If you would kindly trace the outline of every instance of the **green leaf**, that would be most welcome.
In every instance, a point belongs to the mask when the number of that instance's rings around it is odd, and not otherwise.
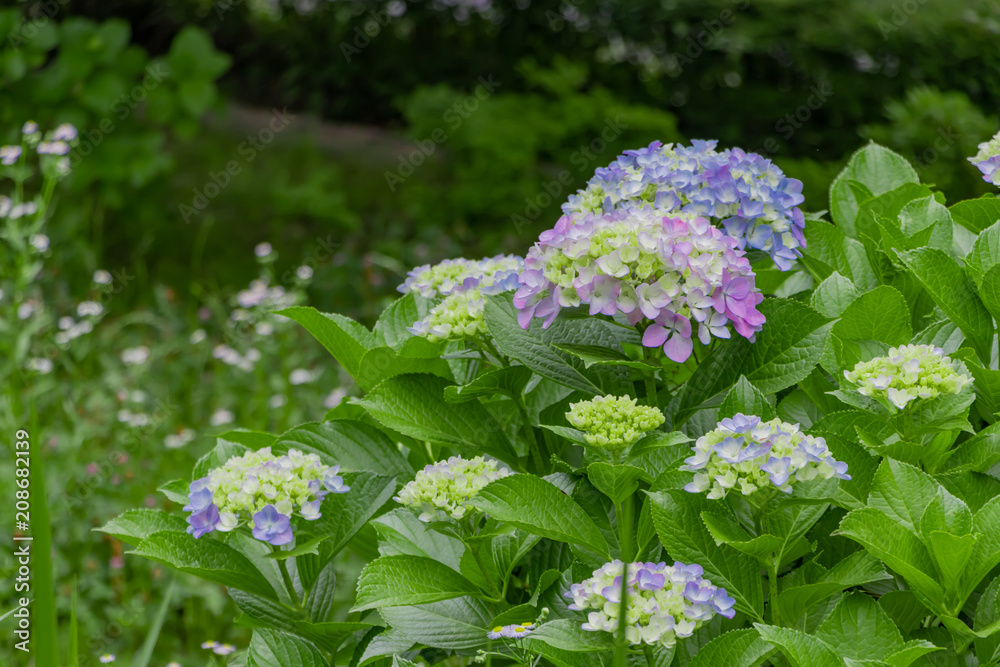
[[[869,595],[859,592],[843,597],[835,609],[819,627],[816,632],[816,637],[834,649],[838,656],[855,660],[871,659],[884,661],[891,655],[902,649],[904,642],[899,631],[888,616]]]
[[[961,443],[948,458],[943,466],[944,472],[953,473],[967,471],[986,472],[1000,461],[1000,423],[996,423],[981,431],[976,435]]]
[[[860,294],[851,280],[835,271],[819,284],[814,291],[810,299],[810,306],[819,313],[829,318],[837,318],[851,302],[855,300]]]
[[[780,618],[787,625],[793,625],[809,611],[812,607],[838,593],[842,592],[846,588],[835,582],[815,582],[786,588],[779,593],[776,603]]]
[[[704,568],[706,575],[715,585],[725,588],[730,596],[734,598],[738,609],[758,619],[763,618],[763,590],[759,567],[755,559],[747,555],[728,548],[719,548],[701,519],[702,513],[713,509],[711,503],[702,497],[685,492],[674,490],[648,494],[653,521],[660,539],[671,558],[687,563],[697,563]]]
[[[161,532],[150,535],[129,553],[141,556],[203,579],[274,600],[278,600],[276,592],[257,568],[242,554],[216,540],[205,537],[197,539],[186,533],[176,532]]]
[[[157,490],[166,496],[171,501],[184,505],[188,504],[189,482],[185,480],[173,480],[159,487]]]
[[[923,229],[923,227],[916,228],[912,231],[906,231],[901,228],[901,214],[913,201],[932,196],[929,187],[912,183],[906,183],[889,191],[866,200],[860,205],[854,226],[858,238],[863,240],[866,236],[874,241],[880,238],[879,223],[884,222],[891,226],[891,230],[902,240],[903,244],[894,246],[906,250],[906,237]],[[911,221],[915,216],[911,213]]]
[[[447,382],[435,376],[418,374],[395,376],[383,382],[358,403],[376,419],[387,427],[414,438],[454,447],[463,452],[484,452],[512,464],[518,460],[502,427],[480,402],[471,402],[456,404],[446,402],[443,397]]]
[[[807,377],[818,361],[829,326],[829,320],[807,306],[795,301],[779,299],[767,299],[758,307],[770,323],[781,323],[775,326],[764,325],[763,331],[757,333],[755,344],[741,338],[727,342],[703,361],[680,393],[679,418],[681,422],[713,397],[735,384],[742,375],[765,395],[777,392],[793,385]]]
[[[269,433],[244,430],[235,430],[223,433],[217,436],[218,439],[237,444],[255,451],[272,445],[278,437]]]
[[[908,590],[891,590],[881,596],[878,601],[879,606],[884,610],[898,628],[905,634],[909,634],[919,627],[930,613],[919,601],[914,593]]]
[[[381,555],[394,555],[405,554],[435,559],[459,572],[461,557],[465,548],[464,544],[456,538],[433,530],[425,523],[420,521],[410,508],[399,508],[380,516],[372,521],[372,525],[379,535],[381,542],[379,548]]]
[[[587,468],[587,475],[592,484],[600,491],[609,497],[616,504],[622,503],[638,489],[639,481],[648,476],[642,469],[629,465],[613,465],[602,462],[591,463]]]
[[[546,480],[530,475],[513,475],[498,480],[486,486],[469,503],[496,519],[533,534],[583,547],[604,556],[608,556],[608,547],[596,524],[575,501]]]
[[[528,330],[522,329],[516,320],[517,312],[508,297],[500,296],[486,298],[484,316],[486,323],[499,351],[505,355],[516,359],[535,372],[554,381],[592,396],[601,393],[600,389],[573,364],[567,354],[555,349],[549,344],[550,334],[542,329],[540,320],[534,318]]]
[[[843,341],[876,341],[891,346],[905,345],[911,338],[913,334],[910,324],[910,311],[902,294],[891,286],[882,285],[854,300],[843,312],[840,319],[833,325],[831,333]],[[841,370],[849,367],[841,366]]]
[[[455,571],[436,560],[411,556],[384,556],[366,565],[359,578],[356,603],[351,611],[356,612],[374,608],[425,604],[478,593],[476,586]]]
[[[964,600],[987,574],[1000,563],[1000,497],[995,497],[986,503],[973,517],[974,532],[979,534],[966,570],[963,574],[964,588],[959,595],[959,599]]]
[[[791,629],[755,623],[754,626],[763,640],[777,646],[794,667],[843,667],[844,663],[837,655],[832,648],[819,639],[806,633]]]
[[[937,248],[949,254],[952,249],[952,218],[947,208],[936,200],[935,196],[928,194],[928,196],[911,201],[900,212],[901,231],[907,236],[908,248],[927,247]]]
[[[962,201],[957,203],[949,208],[953,220],[975,233],[979,234],[1000,220],[1000,198],[990,195],[986,195],[980,198]]]
[[[596,365],[625,366],[648,372],[655,370],[660,366],[644,361],[631,360],[625,353],[604,347],[592,345],[581,345],[562,344],[554,346],[583,361],[586,368]]]
[[[979,288],[978,293],[987,310],[996,321],[1000,323],[1000,264],[992,266],[984,275],[982,283]]]
[[[994,328],[989,313],[970,285],[963,271],[953,259],[940,250],[929,248],[924,248],[898,254],[901,260],[924,287],[935,303],[950,319],[956,323],[976,350],[978,355],[985,363],[989,362]]]
[[[974,621],[974,628],[977,633],[983,633],[988,628],[994,630],[991,635],[978,637],[974,640],[975,646],[975,652],[981,665],[993,664],[1000,659],[1000,633],[995,632],[1000,629],[1000,587],[1000,577],[996,577],[987,587],[977,604]]]
[[[897,188],[906,183],[919,183],[919,178],[916,172],[906,159],[894,152],[877,144],[871,143],[853,154],[845,167],[836,178],[831,186],[830,197],[831,219],[849,236],[855,236],[854,224],[859,208],[859,202],[849,182],[854,181],[862,184],[876,197]]]
[[[649,433],[631,446],[628,451],[628,457],[631,459],[637,459],[660,449],[673,447],[693,441],[693,438],[682,432],[671,432],[667,433],[660,431],[654,431]]]
[[[277,665],[295,665],[299,667],[327,667],[328,663],[318,648],[308,641],[287,633],[267,628],[255,628],[250,643],[247,656],[247,667],[273,667]]]
[[[868,505],[883,512],[909,530],[917,531],[926,508],[937,495],[941,487],[933,478],[913,466],[890,459],[884,459],[876,473]]]
[[[905,643],[899,651],[886,658],[885,663],[891,667],[906,667],[922,656],[933,652],[945,650],[925,640],[912,640]]]
[[[355,377],[357,384],[367,392],[388,378],[410,373],[419,373],[432,374],[450,381],[454,378],[447,361],[439,358],[430,359],[424,358],[412,358],[400,356],[395,350],[386,346],[378,346],[366,351],[361,359],[358,373]]]
[[[377,346],[375,336],[362,325],[344,316],[337,314],[325,314],[309,307],[296,306],[276,312],[299,323],[324,346],[355,380],[360,376],[361,360],[366,351]]]
[[[377,428],[361,422],[348,420],[335,420],[320,423],[314,422],[301,425],[281,435],[273,447],[274,452],[284,452],[293,448],[303,452],[317,454],[328,465],[340,465],[344,471],[361,471],[378,472],[407,478],[413,474],[413,469],[400,452],[394,441]]]
[[[186,533],[188,525],[184,518],[160,510],[148,509],[136,509],[127,511],[111,520],[98,530],[130,544],[137,545],[152,534],[165,531]]]
[[[387,624],[414,642],[437,648],[458,650],[477,648],[485,645],[487,640],[486,634],[494,615],[483,601],[468,598],[458,598],[425,605],[383,608],[378,611]]]
[[[449,386],[445,389],[444,396],[445,400],[450,403],[460,403],[472,400],[482,396],[489,396],[499,393],[515,398],[520,397],[533,374],[526,366],[511,366],[506,368],[492,369],[482,374],[470,383],[463,386]]]
[[[835,271],[849,279],[862,291],[873,288],[880,283],[872,268],[863,245],[853,238],[848,238],[842,230],[830,224],[815,220],[806,220],[805,235],[808,240],[808,246],[802,259],[803,263],[821,278],[825,278]]]
[[[727,632],[715,638],[696,653],[689,667],[758,667],[777,650],[772,645],[763,640],[755,629],[747,628]]]
[[[868,549],[870,553],[883,561],[889,567],[904,577],[924,605],[933,610],[941,610],[944,600],[944,591],[935,580],[934,562],[926,548],[914,534],[881,511],[874,508],[865,508],[851,511],[841,522],[838,534],[847,536]]]
[[[985,273],[1000,262],[1000,221],[983,230],[978,236],[971,251],[965,259],[965,270],[972,283],[977,289],[981,286]]]
[[[391,347],[406,357],[427,358],[436,358],[440,356],[442,346],[438,343],[433,343],[422,337],[415,336],[407,330],[427,314],[421,313],[414,294],[408,293],[395,301],[383,310],[374,328],[373,334],[377,343]]]
[[[527,639],[532,643],[542,642],[559,649],[574,652],[589,652],[611,650],[613,646],[612,634],[604,632],[589,632],[582,629],[579,621],[575,619],[559,619],[540,624]]]
[[[718,419],[730,418],[738,413],[759,416],[762,421],[768,421],[776,417],[775,409],[762,392],[755,387],[742,374],[730,390],[719,408]]]

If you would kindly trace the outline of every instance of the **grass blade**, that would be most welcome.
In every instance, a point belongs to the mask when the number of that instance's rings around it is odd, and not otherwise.
[[[58,649],[59,643],[57,628],[52,558],[52,535],[45,484],[44,461],[40,444],[42,439],[38,425],[37,415],[32,401],[31,407],[29,449],[30,453],[31,509],[30,535],[35,539],[31,542],[33,603],[32,616],[32,646],[36,665],[59,665]]]
[[[77,590],[77,580],[74,578],[72,590],[72,596],[70,614],[69,640],[67,661],[68,667],[79,667],[79,654],[78,633],[77,610],[78,595]]]
[[[176,578],[172,577],[167,587],[162,601],[158,609],[155,617],[151,625],[148,629],[146,639],[139,652],[134,655],[132,662],[132,667],[148,667],[149,663],[153,656],[153,652],[156,644],[166,616],[171,606],[173,594],[176,582]]]

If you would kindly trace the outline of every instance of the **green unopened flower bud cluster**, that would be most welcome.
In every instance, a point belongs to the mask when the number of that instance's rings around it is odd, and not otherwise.
[[[884,405],[904,409],[911,401],[938,397],[943,394],[957,394],[974,381],[966,374],[964,366],[945,355],[943,349],[928,345],[906,345],[889,349],[889,355],[858,363],[852,371],[844,371],[845,379],[861,394],[875,399]]]
[[[637,400],[626,396],[619,397],[608,395],[570,405],[570,410],[566,415],[568,421],[575,427],[584,433],[584,438],[590,445],[614,450],[624,449],[638,440],[648,432],[656,429],[664,423],[665,417],[656,407],[637,405]]]
[[[497,462],[479,457],[467,460],[457,456],[427,466],[416,474],[415,479],[407,484],[393,500],[420,512],[419,519],[425,522],[448,519],[460,520],[477,509],[467,505],[468,501],[477,495],[480,490],[492,482],[510,475],[510,470],[498,467]]]

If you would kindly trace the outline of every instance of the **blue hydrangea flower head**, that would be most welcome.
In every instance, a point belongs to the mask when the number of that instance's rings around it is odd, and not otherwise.
[[[599,169],[584,189],[571,196],[563,208],[564,213],[606,213],[623,209],[654,208],[673,213],[683,212],[707,218],[736,239],[740,250],[750,248],[767,252],[780,269],[787,271],[805,246],[804,231],[805,218],[799,206],[803,201],[801,181],[789,178],[767,158],[735,148],[717,151],[717,141],[693,140],[690,146],[653,142],[648,147],[627,151],[608,167]]]
[[[703,577],[703,570],[698,564],[688,565],[678,562],[669,567],[665,562],[636,562],[628,564],[627,571],[621,560],[615,560],[594,571],[592,576],[580,583],[574,583],[564,596],[572,600],[569,610],[588,611],[587,621],[582,625],[583,630],[614,633],[618,630],[623,576],[627,576],[627,606],[624,613],[626,640],[633,645],[658,645],[669,648],[675,644],[677,639],[691,636],[698,628],[716,615],[731,618],[735,617],[734,601],[723,588],[719,588]]]
[[[973,164],[983,173],[983,179],[987,182],[1000,187],[1000,131],[988,141],[981,143],[978,147],[978,151],[977,155],[967,159]]]
[[[228,532],[244,524],[249,525],[255,538],[277,546],[289,543],[294,538],[290,519],[297,515],[308,521],[319,519],[322,499],[330,493],[347,493],[350,489],[339,474],[339,466],[325,466],[316,454],[305,454],[293,448],[282,456],[275,456],[269,447],[232,457],[221,467],[211,470],[207,476],[190,483],[186,511],[191,513],[187,518],[189,532],[197,539],[212,531]]]
[[[740,413],[719,422],[716,428],[701,436],[692,447],[693,453],[679,469],[695,473],[693,481],[683,488],[690,493],[707,493],[709,499],[722,499],[733,489],[748,497],[761,489],[773,487],[785,493],[792,493],[792,483],[833,477],[849,480],[846,463],[835,461],[824,439],[802,433],[798,424],[789,424],[777,419],[764,422],[758,417],[745,415]]]

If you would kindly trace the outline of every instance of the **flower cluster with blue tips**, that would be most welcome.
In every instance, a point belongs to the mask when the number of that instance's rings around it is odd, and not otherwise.
[[[803,201],[801,181],[789,178],[767,158],[735,148],[716,151],[717,141],[693,140],[691,146],[666,144],[655,141],[645,148],[627,151],[608,167],[599,169],[586,187],[570,197],[563,207],[564,213],[595,213],[648,207],[672,213],[682,212],[705,217],[722,226],[738,243],[739,249],[750,248],[766,251],[781,270],[788,270],[806,245],[803,233],[805,220],[799,206]]]
[[[989,140],[978,145],[978,154],[968,160],[973,164],[983,173],[983,179],[987,182],[1000,187],[1000,131]]]
[[[189,489],[189,504],[183,508],[190,512],[188,532],[198,538],[212,531],[228,532],[244,524],[249,524],[256,539],[278,546],[291,542],[294,537],[290,520],[297,514],[305,520],[319,519],[322,499],[329,493],[347,493],[350,489],[339,474],[340,466],[325,466],[318,456],[291,449],[285,455],[275,456],[269,447],[230,458],[222,467],[211,470],[207,476],[191,482]]]
[[[626,606],[624,615],[626,640],[631,644],[673,646],[678,638],[688,637],[717,614],[731,619],[735,616],[734,601],[723,588],[719,588],[703,577],[703,568],[697,564],[687,565],[676,561],[671,567],[664,563],[636,562],[628,564]],[[622,561],[616,559],[595,570],[592,577],[572,586],[565,596],[572,599],[569,610],[591,610],[582,628],[588,631],[617,632],[621,608],[622,579],[625,569]]]
[[[686,459],[680,470],[695,472],[693,481],[683,488],[690,493],[708,492],[708,499],[722,499],[734,488],[747,497],[763,488],[772,487],[791,494],[793,482],[834,478],[849,480],[847,464],[834,459],[824,439],[802,433],[798,424],[789,424],[777,419],[764,422],[758,417],[739,413],[718,423],[717,428],[701,436],[693,447],[694,455]]]

